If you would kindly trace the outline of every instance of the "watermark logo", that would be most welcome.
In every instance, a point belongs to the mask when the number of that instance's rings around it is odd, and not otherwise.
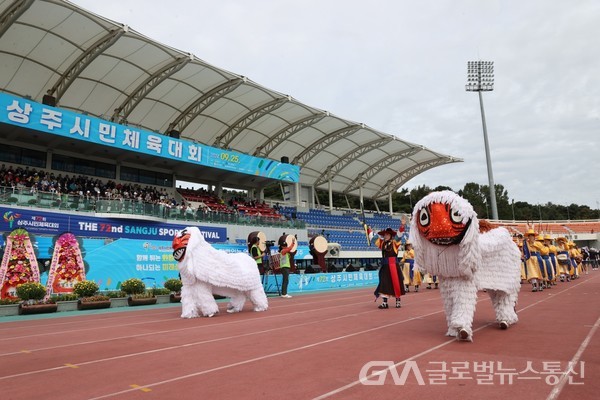
[[[388,374],[390,374],[395,385],[404,385],[411,371],[419,385],[426,385],[416,361],[408,361],[403,364],[402,372],[399,374],[396,366],[393,361],[369,361],[361,369],[359,375],[360,382],[364,385],[374,385],[379,386],[384,385]]]
[[[571,362],[564,363],[560,361],[544,361],[536,364],[532,361],[526,361],[526,366],[514,367],[508,367],[501,361],[483,361],[439,362],[429,361],[424,369],[413,360],[400,363],[395,363],[391,361],[370,361],[364,364],[359,373],[360,384],[378,386],[385,385],[389,375],[394,385],[401,386],[408,382],[420,385],[444,385],[454,381],[474,381],[479,385],[512,385],[519,381],[532,380],[544,381],[547,385],[554,386],[560,383],[564,378],[569,385],[582,385],[585,377],[585,362],[581,361],[577,363]]]

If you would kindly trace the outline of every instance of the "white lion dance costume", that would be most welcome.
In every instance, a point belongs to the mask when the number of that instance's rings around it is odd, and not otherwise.
[[[226,311],[230,313],[241,311],[247,298],[253,303],[255,311],[265,311],[268,307],[268,301],[261,282],[259,272],[255,261],[248,255],[244,253],[235,253],[231,254],[213,248],[205,239],[197,227],[188,227],[175,236],[172,246],[174,250],[173,255],[177,263],[183,285],[181,294],[182,312],[181,318],[193,318],[198,317],[200,312],[203,316],[210,317],[218,313],[218,306],[213,296],[215,294],[231,298]]]
[[[492,301],[500,328],[505,329],[518,321],[515,308],[520,288],[520,252],[506,229],[498,227],[481,234],[479,221],[473,208],[469,202],[451,191],[442,191],[429,194],[415,205],[411,221],[410,237],[415,249],[415,262],[417,267],[439,277],[441,293],[443,299],[448,327],[447,335],[455,337],[461,340],[472,341],[472,324],[477,298],[477,289],[486,289]]]

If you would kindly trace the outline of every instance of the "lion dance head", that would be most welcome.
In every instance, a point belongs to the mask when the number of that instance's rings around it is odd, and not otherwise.
[[[418,264],[427,269],[432,269],[439,274],[452,276],[469,275],[477,268],[479,253],[478,243],[479,223],[476,212],[468,201],[452,191],[431,192],[415,205],[411,221],[410,239],[414,244]]]

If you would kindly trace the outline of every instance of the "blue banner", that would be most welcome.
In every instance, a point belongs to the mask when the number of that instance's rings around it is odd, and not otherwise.
[[[320,273],[314,274],[293,274],[289,275],[288,293],[337,289],[344,288],[367,287],[376,287],[378,283],[378,271],[363,271],[361,272]],[[281,275],[268,275],[264,284],[266,293],[279,293],[282,278]]]
[[[34,234],[55,235],[70,232],[79,237],[127,238],[132,239],[159,240],[166,240],[171,241],[178,231],[183,229],[189,225],[170,224],[152,221],[94,217],[81,215],[73,215],[14,208],[0,207],[0,214],[2,218],[0,222],[0,232],[12,231],[17,228],[23,228]],[[227,229],[223,227],[199,226],[200,230],[209,243],[227,242]]]
[[[178,278],[178,271],[177,264],[172,255],[171,241],[157,240],[119,239],[114,241],[97,238],[82,238],[80,247],[86,271],[86,278],[95,281],[100,286],[101,290],[117,290],[125,279],[138,278],[144,281],[147,287],[162,287],[166,280],[172,278]],[[344,287],[340,285],[356,286],[362,281],[370,279],[368,274],[355,276],[337,279],[330,279],[328,283],[323,282],[325,274],[310,275],[295,286],[307,290],[317,290],[328,287]],[[38,260],[46,260],[51,258],[53,253],[53,236],[37,236],[33,244]],[[231,253],[248,252],[247,247],[243,245],[229,244],[212,244],[215,248]],[[298,248],[297,259],[302,254],[308,253],[308,247]],[[41,274],[41,283],[46,284],[48,276],[47,271]],[[282,277],[278,277],[280,283]]]
[[[90,116],[76,113],[68,110],[45,105],[26,99],[0,92],[0,122],[96,144],[117,148],[214,168],[290,182],[298,182],[300,170],[298,166],[204,145],[187,140],[174,138],[164,135],[114,123]]]

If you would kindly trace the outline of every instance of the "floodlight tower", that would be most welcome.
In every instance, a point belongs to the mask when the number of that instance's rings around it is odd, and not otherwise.
[[[466,85],[466,91],[478,92],[479,98],[483,130],[487,167],[490,194],[492,213],[493,220],[498,220],[498,214],[494,181],[487,132],[485,116],[482,95],[482,91],[492,91],[494,82],[494,67],[492,61],[468,61],[468,81]]]

